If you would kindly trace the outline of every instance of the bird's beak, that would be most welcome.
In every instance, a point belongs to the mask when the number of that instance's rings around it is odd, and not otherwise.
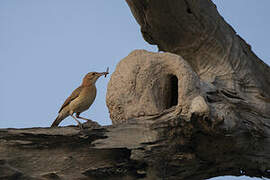
[[[110,74],[106,72],[100,72],[99,74],[98,72],[99,77],[104,75],[106,77],[107,74]]]
[[[109,73],[109,68],[107,68],[106,72],[99,73],[100,76],[104,75],[106,77]]]

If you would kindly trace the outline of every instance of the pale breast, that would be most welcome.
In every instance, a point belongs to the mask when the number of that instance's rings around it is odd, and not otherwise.
[[[93,84],[93,86],[83,88],[79,96],[70,103],[70,110],[71,110],[75,113],[79,112],[80,113],[86,110],[91,106],[95,99],[96,95],[96,88]]]

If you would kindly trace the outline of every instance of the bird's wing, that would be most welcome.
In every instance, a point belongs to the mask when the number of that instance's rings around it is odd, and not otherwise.
[[[60,113],[62,109],[68,105],[68,103],[69,105],[71,101],[78,97],[82,89],[81,85],[80,87],[76,88],[72,93],[65,101],[60,109],[58,113]]]

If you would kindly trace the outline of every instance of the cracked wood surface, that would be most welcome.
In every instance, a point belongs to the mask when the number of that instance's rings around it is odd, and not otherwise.
[[[224,134],[205,134],[202,130],[206,120],[198,116],[193,116],[190,121],[184,117],[180,117],[176,118],[172,116],[173,108],[169,112],[155,116],[145,117],[138,119],[133,119],[127,123],[103,127],[97,129],[87,128],[81,131],[78,127],[42,128],[16,129],[0,129],[0,179],[17,179],[21,180],[36,179],[60,179],[64,180],[73,179],[89,180],[104,179],[127,179],[131,180],[140,179],[150,180],[167,179],[204,179],[221,175],[241,175],[241,171],[245,171],[246,175],[270,177],[269,170],[270,165],[269,148],[269,138],[260,139],[256,139],[239,134],[238,138]]]

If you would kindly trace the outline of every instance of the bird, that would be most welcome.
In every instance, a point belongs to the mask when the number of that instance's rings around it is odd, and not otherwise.
[[[57,127],[66,117],[70,116],[77,122],[80,129],[83,129],[83,125],[81,123],[78,119],[82,119],[83,120],[92,122],[92,120],[85,118],[80,116],[80,114],[90,108],[95,99],[97,91],[95,84],[99,77],[103,76],[104,74],[105,78],[109,72],[109,68],[107,68],[106,72],[90,72],[85,75],[80,86],[73,91],[70,96],[66,99],[58,112],[58,115],[52,124],[51,127]],[[74,114],[75,112],[76,116],[75,118]]]

